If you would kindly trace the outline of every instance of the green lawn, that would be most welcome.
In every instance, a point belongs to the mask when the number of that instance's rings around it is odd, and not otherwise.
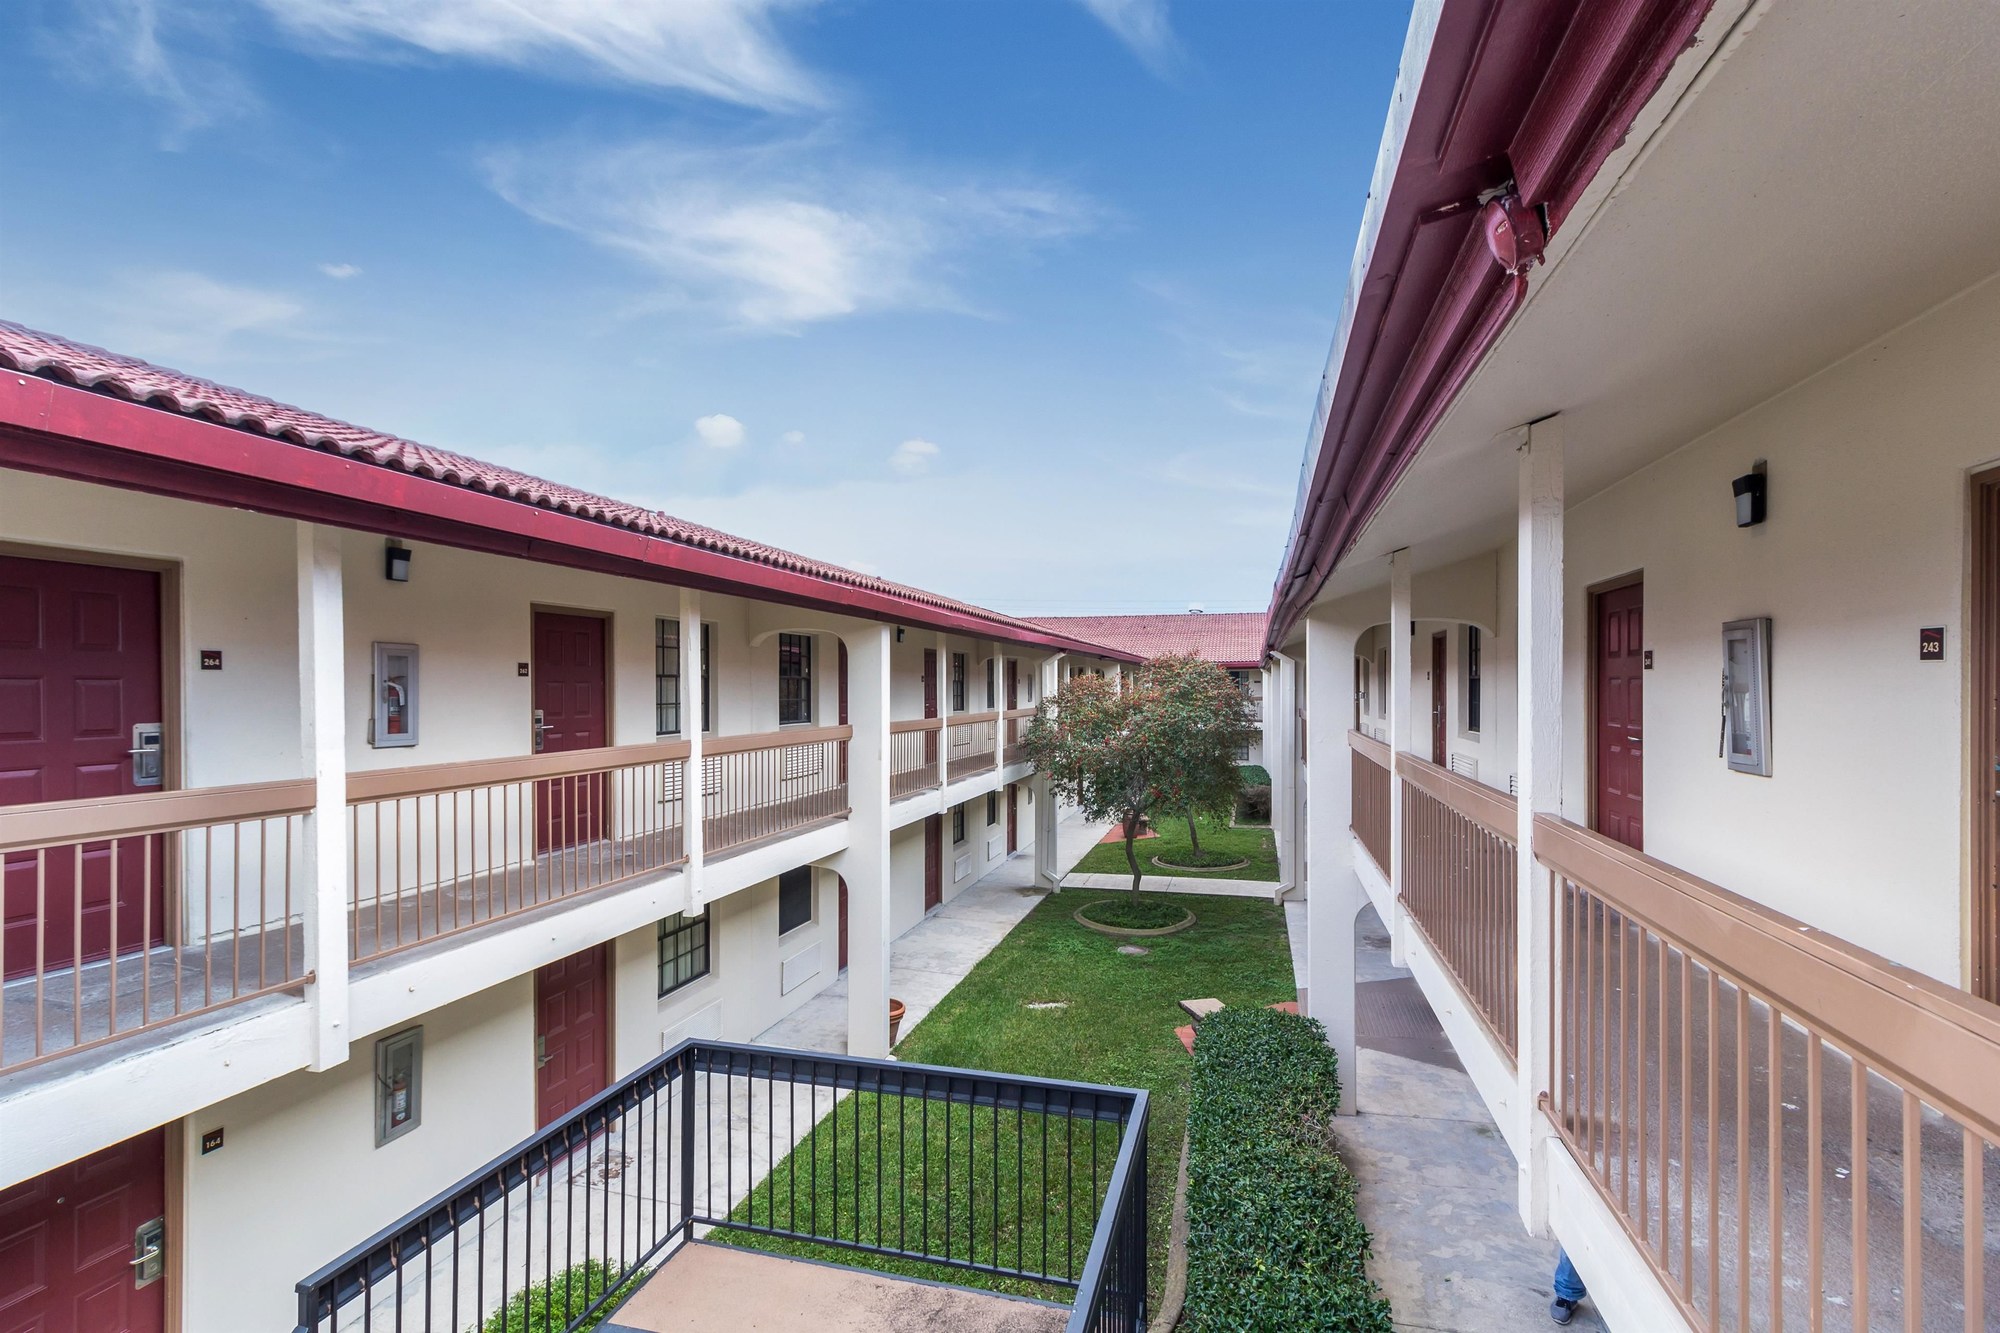
[[[1153,826],[1160,836],[1135,842],[1134,850],[1140,861],[1143,876],[1202,876],[1224,879],[1276,881],[1279,877],[1274,840],[1268,826],[1234,827],[1207,817],[1198,818],[1202,850],[1207,853],[1226,852],[1248,861],[1248,865],[1232,870],[1170,870],[1154,866],[1150,858],[1157,856],[1169,862],[1185,862],[1192,850],[1185,818],[1170,817],[1157,820]],[[1075,872],[1130,874],[1122,843],[1096,845],[1073,867]]]
[[[1077,907],[1115,894],[1072,890],[1043,901],[895,1049],[902,1061],[1147,1088],[1152,1094],[1148,1161],[1150,1272],[1155,1299],[1164,1276],[1168,1232],[1192,1064],[1173,1032],[1186,1019],[1176,1002],[1211,995],[1230,1005],[1255,1005],[1296,998],[1282,909],[1259,899],[1175,896],[1200,918],[1188,932],[1138,941],[1150,952],[1135,957],[1117,952],[1121,941],[1090,931],[1070,918]],[[790,1226],[794,1216],[841,1217],[840,1236],[914,1245],[926,1226],[933,1253],[939,1236],[954,1235],[954,1257],[1032,1267],[1048,1234],[1048,1259],[1068,1258],[1058,1246],[1085,1246],[1097,1199],[1087,1180],[1068,1176],[1065,1189],[1013,1197],[1014,1162],[1027,1161],[1030,1181],[1040,1175],[1040,1118],[955,1107],[950,1112],[866,1095],[851,1097],[785,1160],[735,1216],[754,1225]],[[941,1280],[1058,1298],[1059,1289],[745,1233],[717,1233],[718,1239]],[[965,1161],[969,1129],[977,1129],[979,1185],[958,1179],[949,1199],[936,1186],[947,1118],[956,1160]],[[877,1144],[899,1169],[878,1184],[873,1171]],[[1108,1128],[1101,1137],[1099,1192],[1116,1146]],[[995,1196],[985,1174],[990,1156],[998,1156],[1004,1188]],[[1078,1162],[1087,1162],[1088,1139],[1079,1127],[1071,1141]],[[840,1171],[832,1169],[832,1137],[842,1142]],[[854,1144],[870,1169],[856,1181]]]

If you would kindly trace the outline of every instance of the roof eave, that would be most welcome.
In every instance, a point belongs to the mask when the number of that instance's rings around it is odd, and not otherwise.
[[[885,622],[915,625],[1059,652],[1076,652],[1135,662],[1138,658],[1104,646],[943,608],[532,505],[20,372],[0,373],[0,466],[404,538],[787,603]]]

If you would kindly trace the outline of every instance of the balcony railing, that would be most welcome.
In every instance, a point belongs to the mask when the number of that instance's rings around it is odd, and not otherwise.
[[[1146,1292],[1145,1091],[692,1040],[674,1049],[297,1284],[299,1333],[371,1328],[446,1333],[481,1327],[502,1310],[533,1310],[535,1329],[574,1331],[614,1306],[676,1245],[709,1228],[752,1244],[760,1236],[924,1264],[936,1272],[975,1272],[1042,1284],[1053,1293],[1075,1293],[1069,1330],[1143,1330]]]
[[[0,928],[0,1070],[10,1070],[232,1004],[304,987],[303,922],[307,877],[304,819],[313,802],[314,783],[305,780],[0,808],[0,863],[4,863],[4,928]]]
[[[1034,708],[1006,710],[1003,716],[1005,731],[1002,758],[1004,764],[1010,766],[1027,761],[1023,741],[1028,726],[1039,710]]]
[[[1391,868],[1390,753],[1385,745],[1358,732],[1348,731],[1348,742],[1352,756],[1351,787],[1351,829],[1373,860],[1383,879],[1388,880]]]
[[[993,712],[958,716],[948,728],[949,755],[947,769],[948,780],[955,782],[963,778],[992,769],[996,766],[995,745],[998,714]]]
[[[1513,797],[1406,754],[1397,757],[1396,772],[1402,781],[1404,853],[1400,897],[1424,939],[1470,1001],[1472,1010],[1511,1061],[1516,1051],[1517,974],[1516,883],[1516,804]]]
[[[899,799],[939,786],[938,746],[942,723],[938,718],[893,721],[890,730],[892,799]]]
[[[556,901],[666,869],[682,861],[685,806],[681,782],[689,747],[682,742],[598,749],[357,773],[348,777],[351,878],[349,948],[354,961],[366,960]]]
[[[2000,1011],[1972,997],[1557,818],[1536,819],[1535,854],[1552,872],[1555,894],[1552,1118],[1570,1153],[1696,1329],[1877,1328],[1984,1330],[2000,1326],[1992,1218],[2000,1217]]]
[[[704,853],[711,858],[848,813],[847,748],[853,730],[846,725],[721,738],[703,743]]]

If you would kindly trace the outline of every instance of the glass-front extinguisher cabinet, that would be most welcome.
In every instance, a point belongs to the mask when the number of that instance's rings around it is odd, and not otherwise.
[[[414,644],[378,643],[374,644],[373,711],[370,726],[370,743],[378,748],[415,746],[418,739],[418,649]]]

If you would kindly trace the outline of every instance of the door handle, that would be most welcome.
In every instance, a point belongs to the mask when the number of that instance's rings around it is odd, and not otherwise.
[[[554,1057],[547,1053],[545,1036],[538,1035],[536,1039],[536,1066],[538,1070],[548,1064]]]

